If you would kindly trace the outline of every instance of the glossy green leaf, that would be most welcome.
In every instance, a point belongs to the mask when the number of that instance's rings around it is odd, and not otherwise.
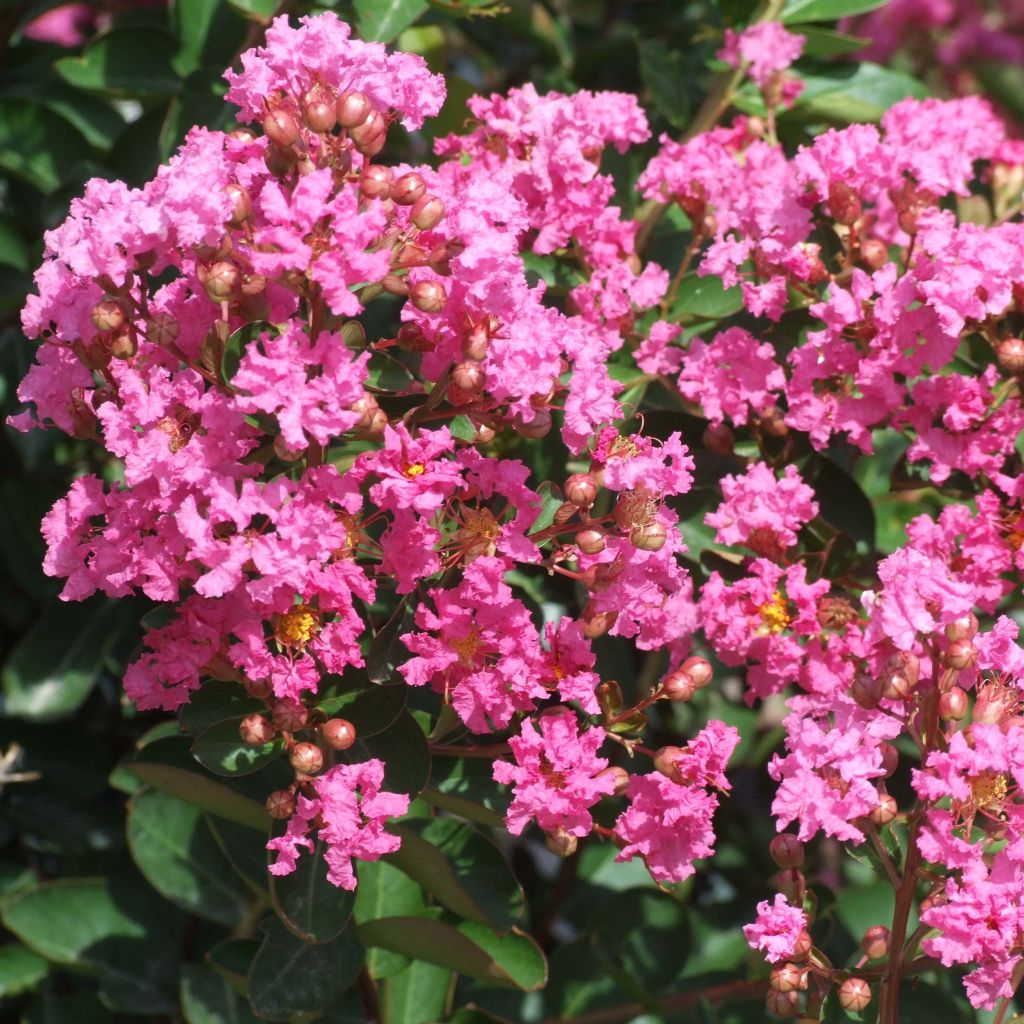
[[[743,306],[742,290],[738,285],[726,289],[719,278],[712,275],[698,276],[694,271],[685,276],[678,290],[671,312],[671,319],[675,321],[714,320],[720,319],[738,312]]]
[[[123,874],[113,879],[70,879],[44,883],[11,898],[2,909],[3,924],[33,950],[55,963],[85,969],[98,976],[104,996],[113,1008],[123,1013],[174,1013],[177,1003],[176,985],[178,952],[183,921],[181,915],[156,895],[144,882]],[[160,929],[152,928],[153,921],[160,921]]]
[[[80,56],[60,58],[53,67],[70,84],[78,88],[134,97],[173,94],[179,89],[179,77],[172,64],[176,43],[175,36],[152,27],[128,27],[114,29],[93,39]]]
[[[248,992],[248,978],[254,959],[260,948],[262,942],[258,939],[244,938],[231,938],[218,943],[206,953],[205,958],[207,963],[238,992],[244,994]]]
[[[469,442],[472,442],[476,436],[476,429],[471,418],[463,413],[454,417],[448,425],[449,430],[453,437]]]
[[[414,915],[425,909],[425,895],[421,887],[404,873],[383,860],[361,863],[357,865],[358,881],[354,911],[355,920],[359,925],[392,915]],[[410,963],[406,956],[381,948],[369,948],[366,957],[366,969],[375,980],[392,976],[405,968]]]
[[[247,775],[257,771],[280,754],[283,748],[279,738],[258,746],[250,746],[240,739],[238,720],[227,720],[211,726],[200,734],[193,743],[191,749],[193,755],[198,762],[215,774],[229,777]]]
[[[50,964],[48,960],[21,943],[13,942],[0,946],[0,998],[9,998],[34,989],[49,974]]]
[[[869,39],[811,25],[791,25],[790,30],[805,37],[804,55],[810,57],[826,58],[856,53],[870,43]]]
[[[66,178],[77,163],[89,157],[90,148],[85,138],[62,117],[39,103],[26,100],[5,98],[0,105],[0,169],[17,175],[45,193],[53,192]]]
[[[229,982],[209,966],[198,964],[187,964],[182,967],[180,990],[181,1010],[187,1024],[259,1024],[259,1018],[255,1017],[248,1005],[241,999]]]
[[[249,19],[264,25],[269,24],[281,6],[282,0],[228,0],[231,7],[235,10]]]
[[[122,763],[122,769],[150,785],[214,815],[263,832],[267,830],[270,819],[261,803],[240,793],[236,784],[222,782],[202,770],[176,738],[168,738],[153,743],[139,751],[133,759]]]
[[[499,985],[533,991],[543,986],[548,973],[544,956],[532,939],[522,933],[514,932],[503,936],[484,926],[468,921],[456,926],[426,915],[414,917],[389,917],[359,925],[360,938],[366,946],[378,946],[398,952],[412,960],[421,960]]]
[[[104,150],[109,149],[125,126],[125,119],[107,100],[72,87],[50,72],[39,77],[13,78],[0,84],[0,95],[34,102],[61,116],[78,131],[89,144]]]
[[[301,856],[294,871],[284,876],[270,876],[270,891],[274,907],[279,917],[288,929],[305,942],[318,943],[331,941],[341,934],[351,918],[355,900],[355,893],[332,884],[327,878],[328,868],[325,858],[327,844],[317,839],[312,851]],[[276,859],[276,854],[271,854],[271,859]]]
[[[490,762],[487,758],[433,756],[429,784],[421,795],[433,805],[478,823],[495,827],[504,827],[504,815],[509,799],[508,791],[494,783]]]
[[[382,987],[381,1007],[385,1024],[427,1024],[444,1019],[446,1007],[454,973],[448,969],[420,961],[413,961],[403,970],[385,981]]]
[[[552,525],[556,512],[564,503],[564,498],[559,487],[548,481],[543,481],[537,489],[537,493],[541,496],[541,507],[536,519],[530,529],[530,533],[537,533]]]
[[[353,746],[342,755],[349,763],[358,763],[375,758],[384,762],[385,767],[383,788],[393,792],[406,793],[413,797],[417,796],[426,784],[430,774],[430,756],[426,738],[418,723],[408,711],[402,711],[391,726],[385,731],[368,737],[359,737]]]
[[[180,45],[174,60],[174,67],[182,75],[204,66],[220,71],[231,62],[245,35],[245,23],[225,0],[173,0],[172,15]]]
[[[863,555],[873,553],[875,544],[875,513],[871,502],[855,480],[833,461],[822,456],[811,460],[805,473],[808,483],[813,487],[819,506],[819,516],[832,527],[848,534]]]
[[[20,1024],[94,1024],[115,1024],[114,1017],[110,1010],[103,1006],[96,995],[88,992],[64,994],[52,989],[44,987],[42,991],[30,1001],[22,1012]]]
[[[259,1017],[274,1018],[286,1017],[293,1013],[322,1010],[343,994],[353,983],[363,962],[364,951],[352,928],[331,942],[310,944],[296,937],[277,918],[265,922],[263,942],[252,963],[249,975],[249,997],[253,1008]]]
[[[402,846],[397,852],[387,856],[386,860],[418,882],[445,907],[462,917],[501,931],[508,931],[523,912],[522,890],[497,846],[470,826],[447,817],[403,822],[388,829],[402,838]]]
[[[797,22],[833,21],[853,15],[865,13],[883,6],[889,0],[787,0],[781,14],[780,20],[787,25]]]
[[[820,74],[803,76],[804,86],[792,109],[784,117],[802,121],[822,120],[835,125],[878,121],[889,108],[906,97],[923,98],[929,93],[924,85],[908,74],[867,62],[855,63],[838,63]]]
[[[229,926],[237,925],[245,915],[250,898],[249,889],[237,876],[208,827],[201,811],[195,806],[156,790],[144,790],[135,796],[129,804],[127,831],[129,846],[137,866],[157,891],[173,902],[192,913]]]
[[[210,815],[204,815],[207,826],[225,857],[238,876],[264,903],[270,904],[269,886],[271,877],[267,870],[266,847],[266,836],[250,828]]]
[[[99,676],[106,655],[133,621],[135,613],[131,602],[100,599],[82,603],[71,602],[51,604],[15,648],[1,670],[6,713],[15,717],[44,722],[68,715],[77,710],[88,697]]]
[[[690,82],[684,55],[678,51],[672,51],[659,39],[648,38],[637,40],[640,76],[649,93],[654,105],[673,127],[682,128],[687,124],[690,112],[689,86]]]
[[[428,8],[427,0],[355,0],[356,21],[361,38],[387,43],[392,41],[405,29],[416,21]]]
[[[396,664],[403,658],[407,651],[397,638],[403,630],[409,610],[408,599],[402,599],[386,622],[375,632],[366,660],[366,670],[368,678],[374,683],[385,683],[392,679]]]
[[[231,719],[237,721],[251,712],[265,710],[266,702],[249,696],[239,683],[212,680],[206,682],[191,695],[190,702],[181,709],[180,720],[182,728],[193,736],[197,736],[213,725]]]
[[[316,705],[326,716],[344,718],[354,725],[358,736],[369,737],[384,731],[395,722],[405,707],[408,690],[405,683],[379,684],[363,681],[350,682],[325,675],[321,680],[320,693],[323,699],[318,699]]]

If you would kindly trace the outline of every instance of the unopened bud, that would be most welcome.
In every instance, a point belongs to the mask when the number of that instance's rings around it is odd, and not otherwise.
[[[146,322],[146,338],[152,344],[163,347],[171,344],[176,340],[180,329],[178,321],[167,313],[155,312]]]
[[[472,398],[478,397],[483,391],[487,382],[487,377],[480,363],[466,360],[456,365],[452,370],[451,381],[463,394]]]
[[[289,700],[283,700],[274,705],[272,712],[274,723],[282,732],[293,733],[304,728],[308,720],[308,712],[305,706],[295,701]]]
[[[894,701],[909,701],[913,694],[913,688],[906,676],[898,672],[894,672],[887,675],[883,681],[883,695],[886,699]]]
[[[110,352],[113,357],[120,360],[127,360],[133,358],[138,350],[138,344],[134,332],[130,330],[123,330],[112,337],[110,345]]]
[[[318,83],[311,88],[303,97],[302,106],[303,121],[309,129],[317,133],[327,133],[333,129],[337,121],[336,110],[336,102],[331,92],[325,87]]]
[[[470,359],[483,360],[487,353],[489,345],[489,336],[486,323],[482,321],[474,326],[464,337],[462,343],[462,349],[464,357]]]
[[[576,543],[581,552],[592,555],[597,554],[604,550],[606,545],[605,534],[599,527],[589,526],[579,531],[576,536]]]
[[[272,685],[269,680],[265,679],[254,680],[246,678],[242,682],[247,695],[259,700],[264,700],[272,694]]]
[[[338,96],[336,103],[336,115],[338,123],[345,129],[352,129],[364,124],[374,109],[370,100],[364,93],[357,91],[345,91]]]
[[[436,227],[442,221],[445,211],[444,203],[437,197],[432,195],[423,195],[414,202],[410,215],[411,222],[420,230],[429,231]]]
[[[971,640],[976,635],[979,625],[977,617],[971,613],[966,614],[945,625],[944,632],[947,639],[951,642],[962,640]]]
[[[413,206],[425,193],[427,185],[421,175],[415,172],[409,172],[396,179],[392,188],[391,197],[396,204]]]
[[[691,700],[697,691],[697,686],[693,679],[688,673],[678,670],[665,677],[661,689],[666,698],[674,702],[683,702]]]
[[[551,832],[546,833],[545,840],[548,850],[557,856],[566,858],[574,854],[578,846],[578,838],[560,826]]]
[[[268,113],[263,120],[263,126],[264,132],[270,141],[282,148],[290,147],[299,137],[299,127],[295,119],[288,111],[277,109]]]
[[[425,313],[435,314],[443,310],[447,300],[447,294],[445,288],[438,282],[434,280],[423,280],[415,283],[409,289],[409,300],[416,308]]]
[[[610,766],[597,774],[594,778],[606,779],[611,778],[614,783],[614,788],[611,795],[618,796],[624,796],[628,788],[630,776],[628,772],[623,768],[618,766]]]
[[[871,989],[867,982],[860,978],[853,977],[846,980],[840,985],[838,992],[838,1000],[841,1007],[845,1010],[857,1013],[861,1012],[867,1007],[871,1000]]]
[[[352,747],[357,738],[356,729],[352,723],[344,719],[337,718],[328,720],[322,727],[322,733],[325,740],[332,749],[343,751]]]
[[[406,278],[398,276],[394,274],[386,274],[381,280],[381,285],[384,291],[392,295],[403,297],[409,294],[409,286]]]
[[[207,294],[212,301],[219,302],[228,301],[237,291],[241,282],[242,275],[238,267],[231,261],[222,260],[211,265],[204,275],[203,283]]]
[[[881,758],[881,765],[886,777],[890,777],[895,771],[898,766],[899,758],[898,752],[895,746],[885,742],[881,742],[878,747]]]
[[[248,220],[252,212],[252,202],[248,190],[236,183],[232,183],[226,186],[226,191],[232,202],[232,212],[227,222],[231,227],[239,227]]]
[[[276,457],[286,462],[293,462],[298,460],[302,455],[305,449],[294,449],[289,446],[283,435],[280,434],[274,437],[273,447]]]
[[[616,621],[618,612],[616,610],[598,611],[593,607],[593,602],[589,602],[584,608],[579,621],[582,634],[589,639],[595,639],[606,634]]]
[[[388,125],[384,116],[374,109],[363,123],[354,127],[349,130],[349,135],[359,152],[366,157],[373,157],[383,149],[387,137]]]
[[[877,707],[882,697],[883,688],[880,680],[865,673],[858,673],[850,686],[850,696],[860,707],[866,710],[872,710]]]
[[[874,960],[883,958],[888,954],[889,950],[890,931],[885,925],[873,925],[866,930],[861,940],[860,946],[865,955],[870,959]]]
[[[711,663],[705,658],[697,655],[693,655],[685,659],[680,667],[685,672],[693,678],[698,689],[706,687],[711,681],[713,677],[713,669]]]
[[[275,731],[272,725],[262,714],[255,712],[244,717],[240,722],[239,733],[242,740],[245,744],[252,746],[261,746],[273,741],[275,735]]]
[[[880,794],[878,806],[870,812],[870,818],[873,823],[879,826],[883,826],[889,824],[896,818],[898,811],[898,807],[894,798],[887,794]]]
[[[803,864],[805,855],[804,843],[795,836],[789,833],[782,833],[773,838],[769,847],[769,851],[775,863],[782,869],[798,868]]]
[[[945,720],[960,721],[966,716],[969,704],[966,692],[960,686],[954,686],[940,696],[938,708],[940,716]]]
[[[360,180],[360,191],[365,197],[375,199],[386,199],[390,197],[394,176],[392,168],[382,165],[369,164],[364,167]]]
[[[803,903],[806,893],[806,880],[804,874],[796,867],[778,872],[774,879],[775,884],[779,891],[791,905],[798,906]]]
[[[538,409],[529,420],[516,420],[513,425],[514,429],[520,436],[530,439],[541,439],[551,432],[552,424],[552,418],[550,412],[544,409]]]
[[[807,985],[807,971],[792,963],[786,962],[774,966],[771,972],[769,983],[771,988],[784,993],[805,989]]]
[[[667,540],[667,528],[660,522],[656,520],[649,523],[633,527],[630,531],[629,536],[630,541],[637,549],[653,552],[660,550],[665,544]]]
[[[396,335],[396,341],[399,348],[411,352],[424,352],[433,350],[434,345],[428,338],[420,325],[414,322],[410,321],[402,324]]]
[[[93,307],[91,315],[92,321],[98,331],[117,331],[126,324],[126,315],[124,309],[116,300],[107,298],[100,301]]]
[[[872,271],[879,269],[889,261],[889,251],[885,243],[875,238],[863,238],[860,243],[860,256],[863,263]]]
[[[589,473],[579,473],[571,476],[565,481],[564,492],[566,500],[579,508],[590,508],[595,502],[598,492],[596,481]]]
[[[976,661],[979,653],[972,643],[966,640],[957,640],[952,642],[945,653],[944,660],[949,667],[957,670],[961,670],[971,667]]]
[[[998,363],[1004,370],[1015,375],[1024,374],[1024,339],[1018,338],[1006,338],[998,342],[995,347],[995,352]]]
[[[722,423],[717,425],[711,424],[705,430],[703,436],[704,445],[712,454],[725,455],[733,454],[735,442],[734,433],[728,425]]]
[[[802,929],[797,938],[794,944],[794,949],[792,957],[794,961],[800,962],[808,957],[813,947],[812,939],[809,933],[806,929]]]
[[[828,195],[828,204],[831,215],[838,224],[848,226],[852,225],[860,218],[862,211],[860,199],[855,189],[843,182],[835,181],[829,184]]]
[[[797,991],[793,990],[785,992],[769,987],[765,999],[766,1008],[779,1019],[787,1019],[796,1015],[799,1005],[799,995]]]
[[[323,766],[323,753],[317,745],[307,742],[302,742],[297,744],[292,748],[289,759],[292,767],[298,774],[313,775],[319,772]]]
[[[284,820],[290,818],[295,810],[295,801],[293,795],[287,790],[278,790],[271,793],[266,799],[265,806],[268,813],[274,820]]]
[[[342,324],[340,331],[344,343],[347,348],[357,351],[361,351],[365,345],[366,341],[366,331],[362,324],[357,320],[350,320]]]
[[[656,751],[653,761],[653,765],[656,771],[678,784],[682,782],[678,765],[678,760],[684,756],[684,751],[678,746],[665,746]]]

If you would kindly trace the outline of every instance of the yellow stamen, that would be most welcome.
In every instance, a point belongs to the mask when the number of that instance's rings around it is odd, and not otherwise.
[[[402,474],[408,478],[413,479],[423,474],[426,468],[424,464],[420,463],[414,463],[406,468]]]
[[[997,807],[1003,803],[1008,791],[1008,782],[1004,775],[993,772],[983,772],[971,781],[972,798],[975,805],[978,809],[985,809]]]
[[[465,636],[460,638],[448,638],[448,643],[458,655],[461,662],[467,666],[472,665],[480,644],[480,630],[475,627]]]
[[[779,591],[775,591],[770,600],[759,607],[758,611],[763,624],[763,628],[772,634],[778,633],[787,628],[790,622],[790,617],[788,613],[786,600]]]
[[[318,634],[320,627],[319,615],[305,604],[300,604],[285,614],[277,617],[274,628],[275,639],[282,645],[294,649],[301,650]]]

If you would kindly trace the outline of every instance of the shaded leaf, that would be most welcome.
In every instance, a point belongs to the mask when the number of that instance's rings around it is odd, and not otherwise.
[[[324,856],[328,847],[322,840],[316,840],[313,850],[300,856],[295,870],[284,876],[270,876],[270,889],[273,905],[280,919],[288,929],[305,942],[320,943],[332,940],[342,933],[351,918],[355,900],[354,893],[334,885],[327,879],[328,866]]]
[[[846,17],[871,11],[885,5],[888,0],[787,0],[779,19],[785,24],[790,25],[794,22],[833,21]],[[790,31],[797,31],[797,27],[791,27]]]
[[[690,111],[688,86],[690,82],[684,55],[678,51],[671,51],[661,40],[650,38],[638,38],[637,43],[640,76],[649,93],[655,106],[674,128],[682,128],[688,123]]]
[[[678,290],[670,315],[671,320],[717,320],[738,312],[743,306],[742,290],[738,285],[726,289],[719,278],[711,275],[702,277],[690,272],[684,278]]]
[[[247,775],[257,771],[270,761],[279,756],[282,750],[281,738],[256,746],[245,744],[239,735],[239,720],[226,720],[210,726],[197,737],[191,747],[192,754],[199,763],[216,774],[229,777]]]
[[[62,117],[36,102],[6,98],[0,106],[0,168],[21,177],[45,193],[53,192],[66,178],[75,165],[89,156],[90,148],[85,138]]]
[[[320,693],[324,699],[318,699],[316,706],[329,717],[342,717],[354,725],[359,736],[368,737],[383,731],[395,722],[405,707],[408,690],[405,684],[400,682],[394,684],[350,683],[344,680],[332,681],[337,677],[325,676],[321,680]]]
[[[453,976],[452,970],[420,961],[413,961],[403,970],[386,981],[383,987],[382,1010],[385,1024],[426,1024],[443,1019]]]
[[[383,789],[417,796],[426,784],[430,774],[430,757],[428,744],[422,729],[410,713],[403,710],[386,731],[367,737],[358,737],[355,743],[342,756],[350,763],[358,763],[375,758],[383,761],[385,767]]]
[[[214,724],[231,719],[236,721],[254,711],[263,711],[266,707],[266,702],[249,696],[241,685],[233,682],[209,680],[193,693],[189,703],[183,707],[180,713],[180,721],[183,729],[195,737]]]
[[[209,966],[198,964],[187,964],[182,967],[180,993],[181,1009],[187,1024],[259,1024],[259,1018],[255,1017],[248,1006],[239,996],[229,982]]]
[[[50,964],[46,959],[21,943],[13,942],[0,946],[0,998],[9,998],[34,989],[49,972]]]
[[[174,36],[153,27],[127,27],[114,29],[93,39],[80,56],[60,58],[54,65],[55,70],[69,83],[78,88],[134,97],[142,95],[171,95],[179,89],[179,78],[172,64],[176,43]]]
[[[909,97],[921,99],[928,95],[928,89],[916,79],[905,73],[867,62],[837,64],[819,74],[803,76],[804,87],[793,107],[784,117],[805,121],[820,119],[836,125],[878,121],[887,110],[900,100]]]
[[[354,918],[358,925],[391,915],[415,915],[425,908],[425,896],[420,886],[405,874],[383,860],[359,863]],[[410,963],[406,956],[381,948],[369,948],[366,957],[366,968],[374,980],[389,977],[404,969]]]
[[[427,0],[355,0],[356,22],[362,39],[384,42],[391,42],[405,29],[416,21],[427,9]]]

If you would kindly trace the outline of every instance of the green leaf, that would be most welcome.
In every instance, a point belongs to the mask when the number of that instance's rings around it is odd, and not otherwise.
[[[54,64],[55,70],[70,84],[78,88],[103,92],[113,95],[131,97],[174,94],[179,90],[179,78],[171,64],[177,42],[171,34],[152,27],[128,27],[114,29],[93,39],[79,57],[63,57]]]
[[[281,4],[281,0],[228,0],[231,7],[235,10],[249,19],[264,25],[268,25],[277,12],[278,8]]]
[[[726,289],[719,278],[712,275],[698,276],[694,271],[685,276],[679,288],[669,317],[674,321],[717,320],[738,312],[743,306],[742,289],[737,285]]]
[[[100,878],[64,880],[46,883],[12,897],[2,911],[3,924],[33,950],[57,964],[82,968],[97,975],[106,1001],[119,1013],[174,1014],[177,1004],[175,980],[183,918],[138,878],[122,875],[109,880]],[[161,922],[158,929],[152,928],[155,921]]]
[[[242,357],[249,346],[261,338],[263,334],[268,333],[272,339],[280,333],[275,326],[265,321],[254,321],[245,324],[232,333],[224,344],[221,356],[221,376],[224,381],[230,382],[238,371]]]
[[[259,1019],[255,1017],[247,1005],[238,996],[229,982],[209,966],[198,964],[187,964],[182,967],[180,993],[181,1009],[187,1024],[259,1024]]]
[[[173,20],[181,46],[174,60],[174,67],[182,76],[203,66],[213,68],[219,72],[232,61],[245,36],[245,24],[224,0],[174,0],[172,7]]]
[[[151,786],[194,805],[214,815],[265,833],[271,820],[262,804],[240,793],[237,787],[225,784],[205,773],[193,760],[178,738],[161,739],[139,750],[134,759],[122,763],[121,768]]]
[[[449,425],[449,430],[453,437],[469,442],[472,442],[476,436],[476,429],[471,419],[467,415],[459,414],[453,418]]]
[[[449,818],[434,818],[392,825],[389,830],[403,839],[400,849],[384,858],[418,882],[445,907],[462,917],[501,931],[508,931],[523,912],[522,890],[497,846],[470,826]]]
[[[832,527],[848,534],[856,544],[861,555],[874,553],[876,525],[874,509],[871,502],[856,481],[832,460],[822,456],[816,456],[809,463],[807,481],[814,490],[819,506],[819,516]]]
[[[60,994],[48,988],[44,988],[28,1005],[22,1013],[20,1020],[22,1024],[67,1024],[72,1021],[76,1024],[115,1024],[113,1015],[92,993],[82,992],[66,995]]]
[[[385,731],[369,737],[358,737],[355,743],[342,756],[350,763],[359,763],[376,757],[385,763],[383,789],[393,792],[406,793],[413,797],[417,796],[426,784],[430,774],[430,757],[428,743],[419,725],[409,712],[403,710],[393,724]]]
[[[367,373],[366,384],[370,390],[388,393],[405,392],[414,381],[414,377],[407,367],[398,359],[382,351],[373,351],[367,365]]]
[[[180,718],[182,728],[193,736],[197,736],[213,725],[230,719],[237,721],[251,712],[265,710],[266,702],[249,696],[241,685],[234,682],[209,680],[191,695],[190,702],[181,709]]]
[[[143,790],[130,801],[128,812],[127,833],[130,850],[137,866],[157,891],[187,911],[228,926],[237,925],[245,915],[249,901],[249,889],[236,875],[209,828],[201,811],[195,806],[156,790]]]
[[[0,95],[33,101],[59,115],[78,130],[89,144],[108,151],[125,126],[125,119],[104,99],[73,88],[53,74],[48,74],[21,79],[12,76],[8,81],[0,84]]]
[[[269,885],[270,879],[266,864],[266,836],[246,827],[209,815],[204,815],[206,824],[225,857],[240,879],[265,903],[270,903]]]
[[[448,969],[420,961],[413,961],[403,970],[386,981],[383,987],[382,1007],[384,1024],[428,1024],[445,1018],[445,1011],[454,972]]]
[[[403,597],[388,620],[374,635],[366,660],[366,670],[368,678],[374,683],[383,683],[391,679],[395,666],[405,650],[399,643],[398,638],[403,628],[408,612],[408,601]]]
[[[383,731],[395,722],[405,707],[408,690],[404,683],[386,684],[376,684],[368,682],[350,682],[344,679],[334,682],[335,677],[326,675],[321,678],[320,694],[324,696],[315,705],[329,717],[342,717],[354,725],[358,736],[369,737]]]
[[[305,943],[320,943],[331,941],[341,934],[351,918],[355,900],[354,893],[334,885],[327,878],[328,866],[324,856],[328,847],[323,841],[317,840],[312,851],[301,856],[294,871],[284,876],[270,876],[270,889],[272,901],[277,914],[286,927]]]
[[[206,953],[205,958],[208,964],[240,994],[248,994],[248,976],[261,943],[258,939],[240,938],[231,938],[218,943]]]
[[[257,771],[280,754],[282,750],[282,744],[279,738],[257,746],[250,746],[241,740],[238,720],[226,720],[211,726],[197,737],[191,747],[192,754],[199,763],[215,774],[229,777],[247,775]]]
[[[851,54],[859,51],[870,43],[870,39],[809,25],[791,25],[790,30],[805,37],[804,55],[809,57],[826,58]]]
[[[265,935],[261,946],[252,963],[249,974],[249,999],[257,1016],[274,1019],[300,1012],[321,1010],[338,998],[353,984],[363,962],[364,951],[352,928],[331,942],[315,944],[304,943],[274,917],[263,925]]]
[[[415,22],[428,8],[427,0],[355,0],[356,19],[359,32],[363,39],[388,43],[393,41],[399,33]]]
[[[684,55],[678,51],[670,51],[664,43],[654,38],[637,38],[641,79],[649,92],[654,105],[674,128],[684,128],[689,119],[690,109],[688,85],[690,81]]]
[[[98,679],[105,657],[137,614],[130,602],[101,599],[82,603],[62,602],[49,605],[35,624],[16,646],[2,670],[2,682],[6,711],[9,715],[34,721],[46,722],[71,714],[84,703]]]
[[[547,975],[547,965],[542,952],[529,936],[516,932],[502,936],[484,926],[471,922],[463,922],[455,926],[425,913],[414,917],[388,917],[359,925],[360,940],[367,946],[377,946],[395,951],[413,960],[422,960],[499,986],[517,988],[524,991],[535,991],[544,985]]]
[[[0,998],[9,998],[34,989],[49,974],[50,965],[47,960],[21,943],[13,942],[0,946]]]
[[[889,0],[787,0],[779,19],[785,24],[790,25],[795,22],[835,21],[845,17],[868,12],[883,6]],[[790,30],[798,31],[794,25]]]
[[[928,90],[922,83],[908,74],[867,62],[837,64],[820,74],[803,76],[804,88],[791,110],[783,115],[786,119],[804,121],[822,120],[835,125],[878,121],[889,108],[902,99],[909,97],[921,99],[928,95]]]
[[[478,823],[494,827],[504,827],[504,815],[509,799],[507,791],[494,784],[490,760],[475,757],[458,758],[435,756],[432,760],[429,787],[423,791],[422,796],[433,805]]]
[[[540,495],[542,504],[538,515],[530,529],[530,533],[537,533],[552,525],[556,512],[564,503],[564,498],[560,489],[556,484],[544,480],[537,489],[537,493]]]
[[[86,139],[62,117],[38,103],[16,99],[5,99],[0,106],[0,168],[24,179],[44,193],[51,193],[59,187],[78,163],[88,158],[91,151]]]

